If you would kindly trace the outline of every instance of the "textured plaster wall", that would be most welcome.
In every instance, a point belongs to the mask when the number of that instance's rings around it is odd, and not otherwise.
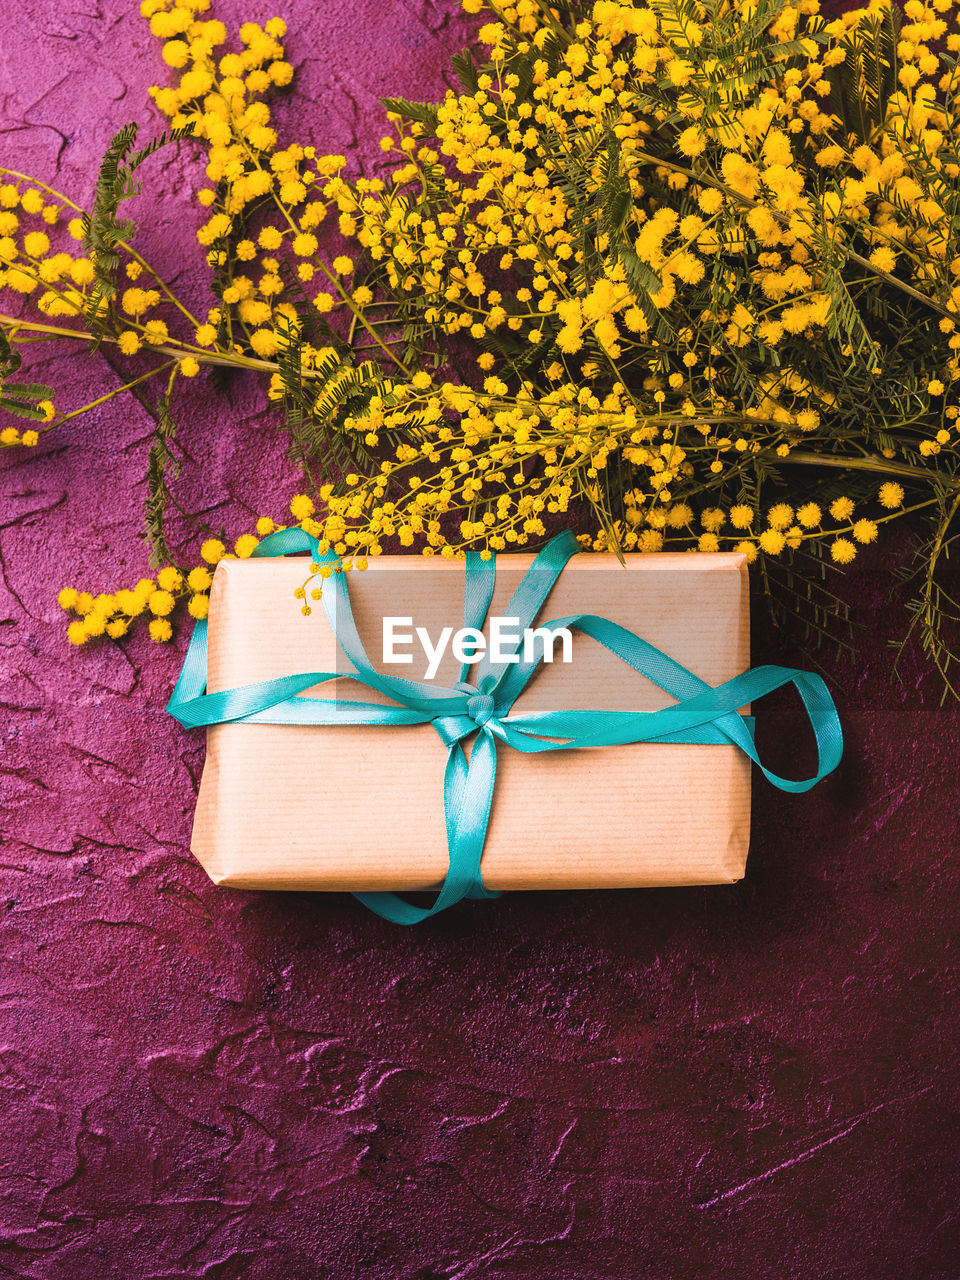
[[[214,889],[187,851],[203,744],[162,714],[183,650],[142,641],[69,653],[53,593],[68,579],[98,589],[141,576],[141,476],[151,422],[126,399],[59,432],[31,454],[0,454],[0,711],[3,838],[0,881],[0,1274],[32,1280],[350,1280],[673,1280],[714,1275],[731,1280],[954,1280],[960,1275],[956,831],[960,715],[907,667],[903,685],[891,683],[884,641],[902,621],[887,606],[882,557],[846,577],[861,632],[861,657],[828,661],[850,744],[842,771],[806,800],[756,787],[753,848],[746,882],[731,888],[520,895],[462,907],[410,932],[380,922],[348,897],[256,894]],[[145,90],[166,68],[131,0],[6,0],[0,59],[0,156],[87,200],[96,163],[113,129],[132,118],[155,130]],[[451,0],[283,0],[298,87],[276,114],[291,135],[370,160],[382,128],[378,94],[435,95],[446,60],[471,30]],[[291,490],[282,444],[253,387],[241,382],[182,417],[186,498],[234,534]],[[187,161],[167,153],[154,160],[135,212],[144,225],[140,248],[201,301]],[[46,368],[65,408],[117,385],[103,363],[62,350]],[[795,709],[784,700],[770,711],[760,735],[785,767],[802,767]],[[773,633],[758,609],[755,660],[805,661],[791,634]],[[227,21],[271,16],[262,0],[225,0],[217,10]],[[363,805],[355,785],[343,803]]]

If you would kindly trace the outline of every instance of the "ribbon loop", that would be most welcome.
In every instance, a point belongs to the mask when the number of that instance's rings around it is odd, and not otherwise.
[[[310,552],[314,562],[333,567],[322,602],[340,648],[354,666],[349,678],[390,698],[393,705],[304,697],[305,690],[345,675],[341,672],[303,672],[207,695],[207,624],[197,622],[167,711],[186,728],[225,723],[396,725],[431,724],[448,753],[444,782],[444,807],[449,855],[447,875],[431,907],[419,907],[390,892],[358,893],[353,896],[381,916],[404,925],[418,922],[461,900],[500,896],[483,885],[480,866],[495,786],[497,741],[526,754],[642,742],[735,745],[751,758],[775,787],[793,793],[806,791],[838,766],[842,753],[842,729],[827,685],[817,674],[773,666],[754,668],[714,688],[633,632],[596,615],[576,615],[543,624],[550,629],[565,626],[590,636],[678,701],[656,712],[556,711],[509,715],[514,703],[534,676],[544,657],[494,664],[487,653],[478,665],[476,686],[466,681],[472,664],[464,663],[457,683],[449,688],[384,675],[373,667],[364,650],[351,610],[347,579],[334,552],[320,553],[318,541],[298,527],[267,535],[252,554],[262,556]],[[759,759],[754,743],[754,721],[737,709],[790,682],[796,687],[816,736],[818,772],[810,779],[788,780],[770,772]],[[536,620],[561,571],[580,546],[568,531],[553,539],[537,556],[508,605],[508,616],[518,620],[521,633]],[[493,597],[495,563],[473,552],[467,554],[463,625],[481,630]],[[468,759],[461,744],[476,734]]]

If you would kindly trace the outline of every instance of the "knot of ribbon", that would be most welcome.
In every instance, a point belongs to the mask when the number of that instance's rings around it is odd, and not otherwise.
[[[471,664],[464,662],[457,684],[447,688],[382,674],[373,667],[365,652],[352,614],[346,574],[334,571],[327,580],[321,601],[340,648],[353,670],[304,672],[206,694],[207,623],[197,622],[167,710],[185,728],[228,723],[322,725],[432,725],[448,752],[444,778],[444,810],[449,856],[447,876],[431,907],[419,907],[390,892],[366,892],[353,895],[382,917],[404,925],[418,922],[463,899],[500,896],[483,886],[480,865],[495,787],[498,742],[525,753],[591,748],[643,742],[737,745],[779,790],[797,793],[807,791],[836,767],[842,755],[842,732],[833,699],[820,675],[773,665],[755,667],[714,688],[627,628],[595,615],[577,614],[539,624],[544,631],[563,627],[588,635],[677,700],[660,711],[558,710],[511,715],[513,705],[543,662],[543,651],[519,654],[519,644],[494,662],[488,648],[477,665],[476,684],[468,682]],[[814,732],[818,756],[816,775],[800,781],[780,777],[761,764],[754,742],[754,720],[736,710],[789,683],[796,687]],[[536,557],[506,609],[521,635],[535,622],[560,572],[580,546],[567,531],[552,540]],[[493,595],[496,563],[470,551],[465,562],[464,628],[482,629]],[[338,556],[320,552],[317,540],[296,526],[267,536],[254,551],[255,557],[310,552],[315,563],[337,567]],[[390,705],[300,696],[308,689],[344,677],[388,696]],[[468,760],[462,743],[474,737]]]
[[[477,728],[482,728],[494,717],[496,708],[494,698],[489,694],[479,694],[470,698],[467,704],[467,716],[476,723]]]

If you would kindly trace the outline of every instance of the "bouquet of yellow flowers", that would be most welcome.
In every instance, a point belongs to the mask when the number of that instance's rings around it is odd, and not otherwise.
[[[35,309],[9,303],[0,319],[0,404],[36,425],[3,430],[0,444],[27,447],[90,406],[60,412],[50,387],[14,381],[23,338],[113,345],[132,365],[122,392],[158,378],[147,516],[157,573],[111,595],[63,589],[71,641],[122,635],[139,615],[163,641],[179,598],[200,618],[218,558],[249,555],[280,510],[234,541],[206,537],[197,564],[179,563],[165,537],[175,419],[189,412],[189,381],[205,364],[259,371],[303,473],[288,515],[354,568],[396,544],[445,558],[536,543],[556,518],[575,522],[585,548],[621,551],[738,549],[757,562],[772,595],[816,630],[828,629],[843,605],[824,581],[826,567],[847,564],[891,521],[916,512],[925,530],[906,607],[949,688],[956,660],[948,636],[959,609],[940,581],[960,502],[960,250],[960,130],[957,5],[951,0],[907,0],[903,15],[885,0],[828,21],[815,0],[462,1],[470,14],[487,9],[477,48],[453,60],[462,87],[437,104],[386,99],[392,131],[380,145],[397,162],[386,179],[346,176],[343,157],[323,153],[322,139],[280,140],[266,98],[292,79],[282,19],[241,25],[236,42],[201,0],[144,0],[141,7],[175,80],[151,93],[172,131],[139,152],[130,125],[109,146],[89,212],[27,174],[0,169],[0,286]],[[207,150],[198,239],[210,268],[215,306],[196,317],[132,244],[136,229],[118,213],[155,147],[176,141]],[[66,252],[55,234],[66,211],[77,249]],[[304,611],[321,590],[319,565],[303,587]]]

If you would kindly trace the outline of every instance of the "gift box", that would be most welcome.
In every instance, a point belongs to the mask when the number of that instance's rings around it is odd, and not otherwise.
[[[499,555],[493,565],[407,556],[378,556],[367,569],[326,579],[323,604],[304,617],[298,592],[310,570],[304,558],[270,556],[268,538],[255,559],[221,561],[214,576],[203,656],[192,655],[170,709],[186,724],[208,723],[207,751],[194,822],[192,850],[215,883],[249,889],[399,891],[438,889],[448,872],[453,841],[473,843],[484,890],[607,888],[730,883],[743,877],[750,834],[752,725],[744,699],[793,678],[811,714],[828,717],[833,707],[818,677],[771,667],[777,679],[743,676],[749,662],[748,576],[741,553],[578,554],[574,539],[565,543],[560,572],[529,554]],[[473,573],[474,615],[489,645],[491,620],[510,617],[516,590],[543,597],[534,621],[573,619],[573,661],[540,662],[515,698],[497,701],[521,666],[462,665],[448,647],[428,682],[415,638],[418,625],[431,638],[464,617],[465,575]],[[384,661],[384,618],[401,619],[409,664],[388,666]],[[397,677],[450,694],[437,716],[395,683]],[[369,710],[359,722],[303,723],[308,706],[328,720],[359,697]],[[273,536],[284,550],[307,536],[292,530]],[[820,777],[840,758],[836,742],[821,758]],[[463,809],[488,806],[465,835]],[[369,663],[364,686],[342,674],[363,663]],[[305,686],[302,673],[337,673],[337,678]],[[370,723],[379,710],[412,722]],[[474,675],[495,691],[488,699],[469,683]],[[657,729],[656,740],[630,740],[647,725]],[[486,770],[496,775],[476,785],[466,774]],[[351,662],[344,657],[344,628],[352,637]],[[286,710],[281,723],[270,723],[280,702]],[[479,761],[479,741],[494,763]],[[289,681],[301,673],[291,698]]]

